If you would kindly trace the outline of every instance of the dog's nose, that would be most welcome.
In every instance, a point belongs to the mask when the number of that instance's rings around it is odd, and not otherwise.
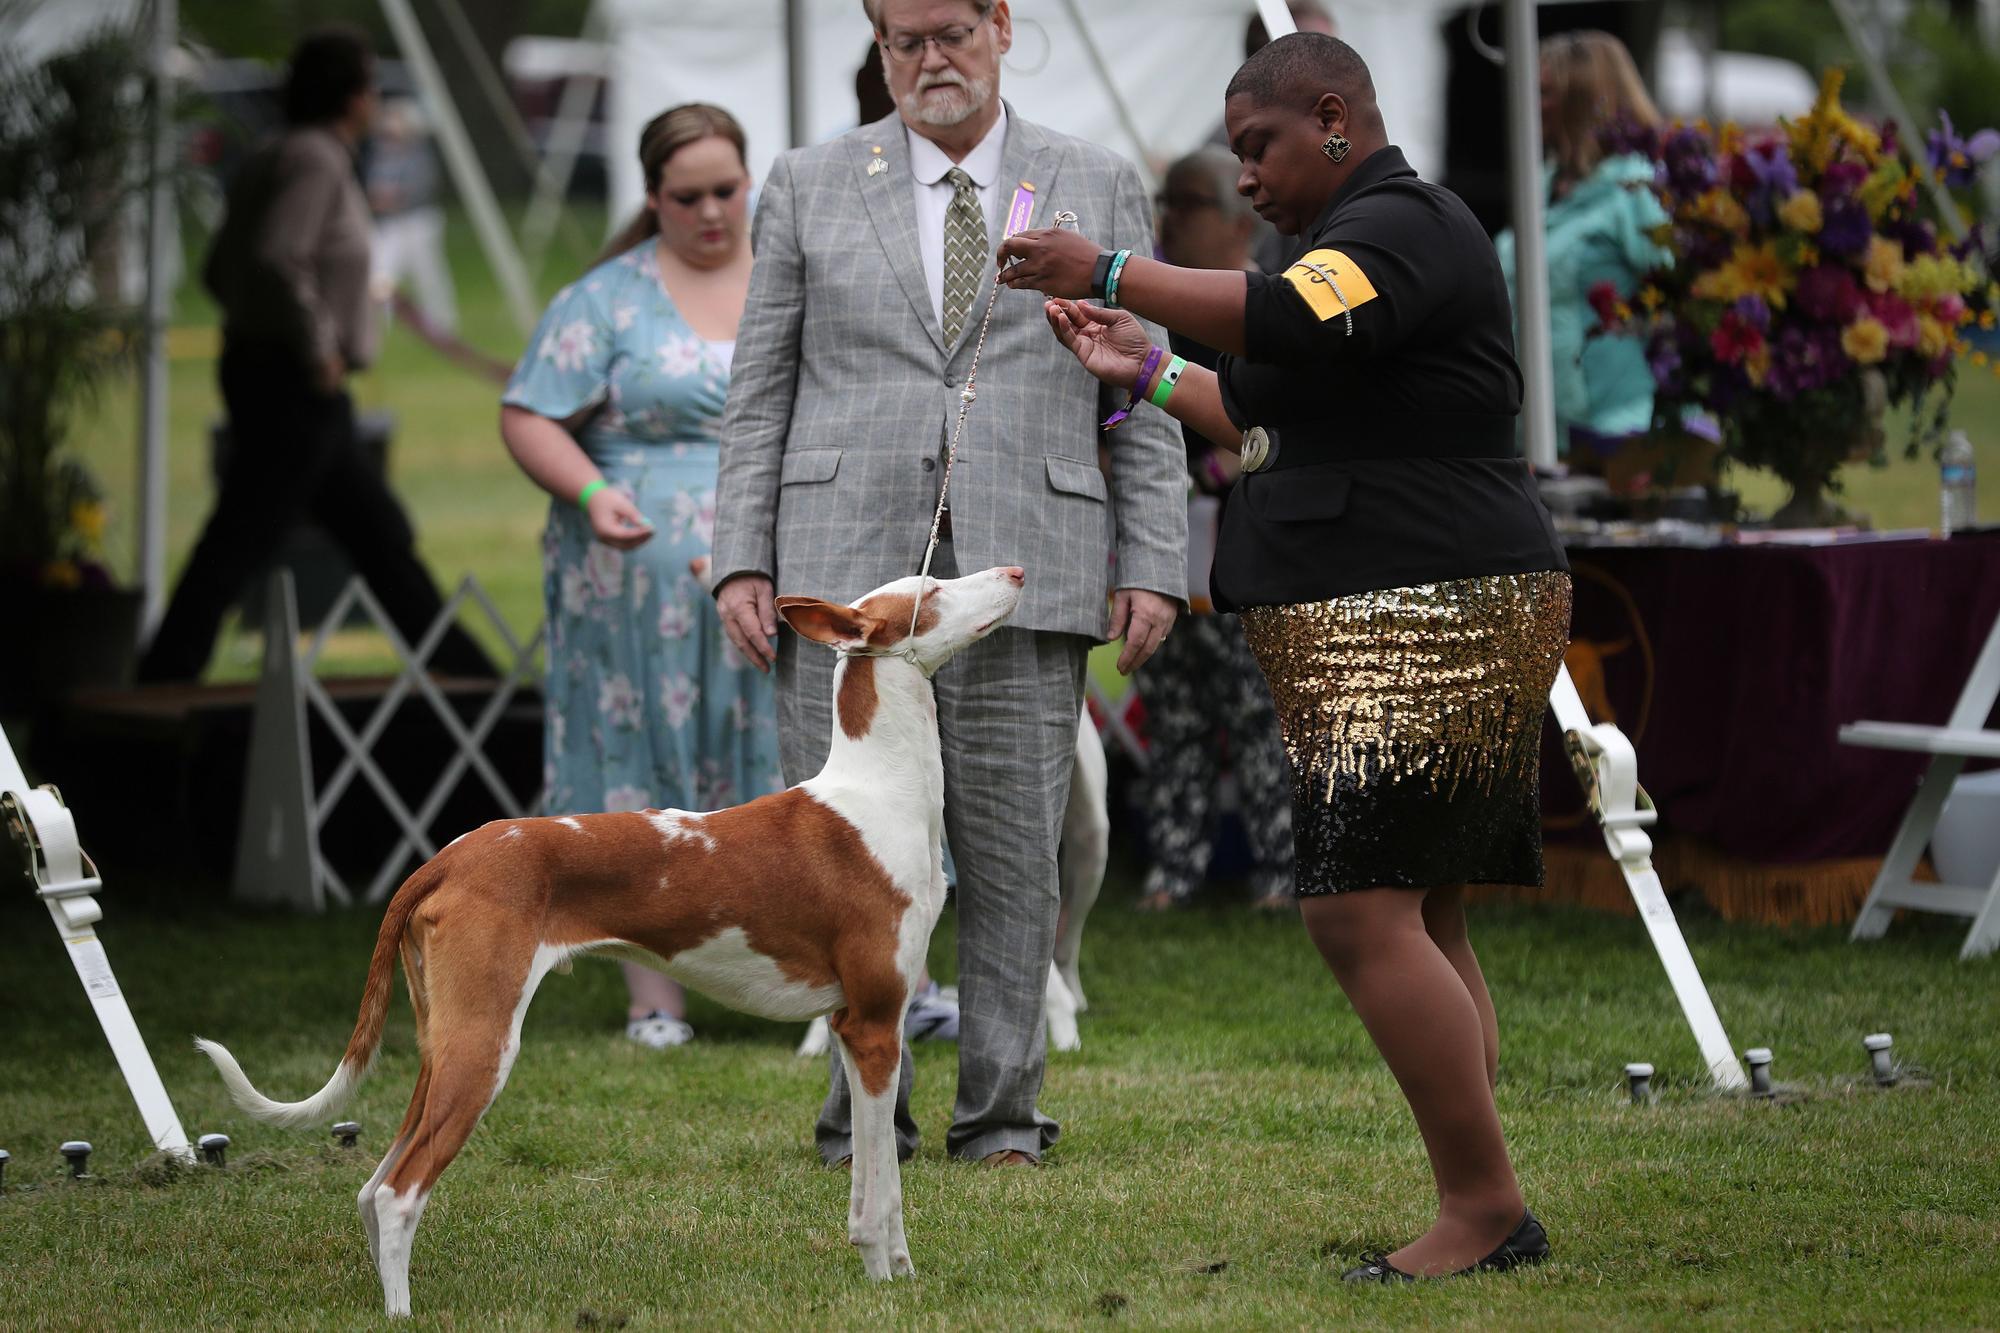
[[[1025,570],[1021,567],[1002,567],[999,572],[1016,586],[1023,586],[1025,582]]]

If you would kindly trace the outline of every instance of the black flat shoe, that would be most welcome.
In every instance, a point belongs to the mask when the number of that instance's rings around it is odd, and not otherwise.
[[[1454,1277],[1483,1272],[1504,1272],[1523,1265],[1541,1262],[1549,1256],[1550,1248],[1545,1229],[1531,1211],[1527,1211],[1513,1232],[1494,1250],[1471,1266],[1442,1276]],[[1398,1269],[1382,1254],[1365,1255],[1363,1264],[1343,1273],[1343,1281],[1351,1283],[1376,1283],[1389,1284],[1415,1282],[1424,1279]]]

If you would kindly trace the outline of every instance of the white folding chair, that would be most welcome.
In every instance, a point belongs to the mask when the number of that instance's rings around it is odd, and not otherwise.
[[[1948,720],[1942,727],[1879,721],[1861,721],[1841,727],[1838,738],[1845,744],[1933,756],[1850,935],[1853,940],[1880,938],[1886,931],[1896,908],[1971,918],[1972,925],[1960,951],[1960,959],[1977,958],[2000,948],[2000,869],[1986,886],[1948,885],[1913,880],[1915,865],[1930,842],[1945,801],[1968,758],[2000,759],[2000,732],[1983,726],[2000,696],[2000,618],[1996,621]]]

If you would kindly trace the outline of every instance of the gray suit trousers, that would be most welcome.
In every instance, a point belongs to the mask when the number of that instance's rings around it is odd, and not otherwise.
[[[961,1012],[958,1086],[946,1151],[971,1161],[1008,1148],[1040,1156],[1058,1137],[1059,1125],[1037,1109],[1045,1057],[1044,994],[1059,909],[1057,849],[1071,778],[1088,640],[1081,635],[1004,627],[957,655],[934,679],[943,756],[946,830],[957,868],[958,978]],[[785,632],[779,644],[778,697],[782,759],[788,784],[810,777],[822,768],[831,741],[833,653]],[[835,1053],[829,1093],[814,1131],[820,1154],[830,1163],[852,1154],[851,1112],[844,1074]],[[906,1044],[895,1115],[899,1156],[915,1152],[919,1132],[908,1111],[912,1068]],[[941,543],[931,571],[940,578],[956,577],[951,544]]]

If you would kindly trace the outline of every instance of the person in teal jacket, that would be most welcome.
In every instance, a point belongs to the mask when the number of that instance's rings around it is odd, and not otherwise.
[[[1551,36],[1541,46],[1542,113],[1545,148],[1545,223],[1551,311],[1551,340],[1558,447],[1567,453],[1573,426],[1609,438],[1646,432],[1652,424],[1654,384],[1641,341],[1632,335],[1596,333],[1600,320],[1587,295],[1595,285],[1608,281],[1622,300],[1631,300],[1644,273],[1670,261],[1670,252],[1652,237],[1668,216],[1650,188],[1655,164],[1641,153],[1611,154],[1603,146],[1602,131],[1615,124],[1658,128],[1661,119],[1627,50],[1616,37],[1598,30]],[[1512,297],[1516,283],[1515,236],[1508,230],[1495,240]]]

